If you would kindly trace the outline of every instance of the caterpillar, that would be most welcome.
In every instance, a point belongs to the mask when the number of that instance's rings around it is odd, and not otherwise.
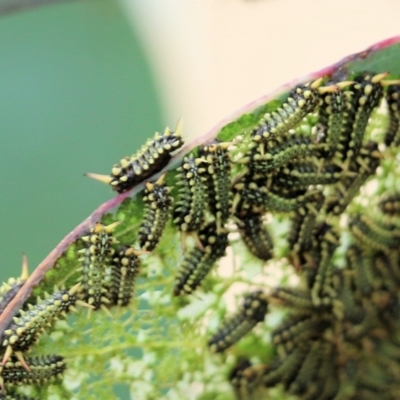
[[[371,263],[371,255],[367,255],[365,251],[364,253],[358,246],[353,244],[349,248],[346,255],[347,263],[350,268],[354,273],[354,278],[356,290],[361,293],[362,297],[368,297],[371,293],[373,289],[374,276]]]
[[[47,328],[53,325],[55,321],[62,318],[65,314],[74,309],[74,305],[79,303],[80,287],[80,283],[69,289],[56,290],[51,296],[47,296],[45,300],[38,298],[36,305],[28,304],[28,311],[20,310],[18,317],[14,317],[11,323],[4,332],[1,338],[3,347],[5,348],[5,353],[3,358],[2,365],[4,366],[13,353],[27,370],[30,370],[21,352],[27,351],[37,341],[40,334]]]
[[[8,279],[8,281],[3,283],[0,287],[0,316],[4,310],[9,303],[15,296],[23,285],[29,276],[27,260],[25,256],[23,256],[22,274],[17,278],[12,278]]]
[[[179,192],[178,200],[173,212],[173,221],[185,235],[187,233],[197,232],[204,223],[205,211],[205,204],[207,200],[207,195],[204,182],[206,169],[201,166],[206,161],[202,158],[195,158],[192,154],[184,157],[181,166],[177,170],[179,174],[178,182]],[[182,236],[184,243],[184,234]]]
[[[311,295],[309,290],[293,288],[280,287],[276,287],[272,292],[269,298],[270,302],[281,306],[285,306],[294,309],[306,311],[314,309],[314,306],[311,299]]]
[[[394,224],[385,224],[374,220],[365,215],[356,214],[352,216],[349,222],[349,227],[355,238],[359,241],[361,245],[367,246],[372,249],[380,250],[384,251],[392,249],[397,249],[400,245],[400,230]]]
[[[339,215],[344,212],[352,200],[358,193],[362,185],[374,174],[380,163],[382,155],[378,148],[378,143],[371,141],[369,141],[361,148],[360,153],[356,160],[351,165],[351,171],[355,171],[358,173],[353,177],[343,175],[343,180],[339,181],[335,188],[336,193],[328,198],[324,207],[327,213],[330,213],[334,215]]]
[[[249,156],[245,157],[240,160],[240,163],[246,164],[248,163],[251,171],[255,173],[270,173],[287,164],[295,158],[301,157],[300,158],[316,156],[325,146],[324,144],[320,144],[314,143],[311,137],[297,134],[294,134],[289,136],[287,135],[269,141],[265,144],[263,154],[257,147],[253,149]]]
[[[387,195],[383,197],[380,201],[378,206],[383,213],[386,214],[393,216],[400,216],[400,193],[392,193],[394,194]]]
[[[171,153],[183,146],[184,143],[181,135],[182,129],[182,122],[179,120],[175,132],[171,132],[169,128],[166,128],[163,134],[157,132],[153,139],[149,139],[142,148],[130,157],[126,157],[120,160],[120,164],[115,164],[112,169],[110,176],[91,173],[84,174],[89,177],[111,185],[112,188],[120,194],[130,189],[137,184],[145,180],[163,169],[168,163],[171,158]]]
[[[303,118],[316,109],[320,102],[320,96],[324,93],[337,90],[336,86],[321,87],[322,79],[320,78],[313,82],[309,82],[296,87],[291,91],[287,100],[278,109],[271,113],[266,113],[259,122],[257,127],[253,129],[251,133],[252,139],[256,142],[265,142],[275,137],[286,133],[300,123]]]
[[[324,151],[326,159],[329,160],[335,155],[337,148],[340,142],[343,120],[343,114],[345,110],[347,94],[343,90],[337,90],[336,92],[331,92],[321,95],[321,104],[318,111],[318,123],[322,132],[324,137],[319,143],[328,145],[327,151]],[[337,84],[341,85],[341,89],[343,88],[343,84]]]
[[[216,140],[199,148],[199,156],[205,159],[207,164],[205,176],[206,178],[205,182],[208,190],[208,202],[211,213],[216,218],[218,232],[220,232],[230,215],[230,197],[231,175],[231,160],[227,149],[230,145],[230,143],[222,143]]]
[[[111,284],[110,293],[111,303],[121,306],[125,306],[129,304],[133,295],[136,278],[140,271],[141,262],[137,255],[143,254],[130,246],[121,246],[116,252],[112,260],[111,269]]]
[[[268,309],[268,302],[266,296],[263,291],[259,290],[249,293],[244,299],[242,306],[239,311],[222,324],[220,328],[212,337],[208,342],[208,346],[211,352],[222,352],[240,340],[245,335],[251,331],[258,323],[264,321],[265,315]]]
[[[322,192],[317,192],[313,200],[301,207],[293,213],[291,220],[292,224],[288,236],[288,242],[289,248],[292,254],[302,253],[310,250],[312,243],[312,236],[317,216],[323,204],[324,197]]]
[[[80,259],[82,266],[82,273],[81,280],[83,287],[84,300],[96,310],[103,305],[110,303],[110,299],[107,295],[109,292],[109,276],[107,276],[107,268],[111,262],[111,259],[114,253],[113,245],[117,242],[112,233],[115,228],[121,222],[116,222],[107,226],[98,223],[90,230],[89,234],[81,238],[87,247],[77,252],[83,255]]]
[[[204,279],[218,259],[224,256],[226,248],[228,244],[228,236],[227,231],[217,234],[217,226],[215,222],[211,222],[199,231],[199,238],[202,245],[201,248],[196,247],[186,253],[177,273],[175,280],[175,286],[173,290],[174,296],[191,293],[202,283]]]
[[[141,249],[145,251],[153,251],[157,245],[168,222],[170,209],[172,202],[172,198],[170,194],[170,188],[163,184],[165,173],[154,183],[147,182],[143,197],[143,201],[145,205],[143,221],[139,229],[138,238]]]
[[[27,371],[19,360],[13,357],[4,364],[1,368],[0,383],[2,387],[9,385],[36,384],[42,385],[49,382],[62,378],[62,375],[66,368],[66,364],[63,357],[59,355],[46,355],[48,356],[34,357],[27,357],[26,361],[29,366],[29,371]]]
[[[251,362],[247,359],[239,359],[231,371],[228,378],[234,390],[235,394],[237,400],[252,400],[253,398],[254,386],[256,378]]]
[[[356,158],[360,150],[369,118],[373,110],[378,106],[380,101],[383,96],[383,80],[387,75],[387,73],[377,74],[375,75],[365,72],[355,78],[355,84],[350,87],[350,103],[348,107],[347,112],[343,126],[340,143],[342,150],[340,150],[343,159],[349,161]]]
[[[386,96],[388,106],[390,122],[384,138],[384,143],[388,146],[398,146],[400,143],[400,93],[400,85],[391,85],[388,89]]]
[[[262,214],[252,213],[247,213],[246,215],[240,218],[239,230],[243,241],[250,252],[256,257],[264,261],[267,261],[273,257],[273,242],[272,238],[263,222]]]
[[[301,162],[291,162],[286,167],[281,169],[281,170],[276,178],[280,184],[301,187],[306,187],[312,185],[318,185],[333,184],[339,181],[343,174],[342,172],[342,168],[334,164],[323,166],[322,168],[311,162],[299,161]]]

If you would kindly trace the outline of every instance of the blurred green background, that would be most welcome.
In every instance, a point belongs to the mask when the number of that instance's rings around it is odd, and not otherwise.
[[[123,156],[132,154],[153,131],[163,129],[159,100],[141,44],[116,2],[105,0],[63,3],[0,17],[0,126],[0,170],[2,192],[0,197],[1,223],[0,280],[20,274],[22,252],[27,254],[31,271],[48,254],[63,237],[102,203],[115,195],[107,186],[83,176],[84,172],[109,173],[111,166]]]

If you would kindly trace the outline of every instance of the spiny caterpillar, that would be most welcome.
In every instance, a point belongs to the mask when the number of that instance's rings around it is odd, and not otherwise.
[[[25,360],[29,367],[29,371],[27,371],[19,360],[12,356],[1,368],[0,379],[0,383],[2,387],[6,387],[10,385],[37,384],[43,385],[44,384],[62,378],[63,373],[66,369],[66,365],[63,357],[58,355],[46,355],[48,356],[32,357],[27,357]]]
[[[385,214],[393,216],[400,216],[400,193],[392,193],[394,194],[389,194],[385,196],[380,200],[379,207],[381,211]]]
[[[110,263],[114,252],[113,245],[118,242],[112,235],[113,230],[118,226],[120,222],[116,222],[105,227],[102,223],[97,223],[90,231],[88,235],[81,238],[86,245],[85,249],[80,250],[78,253],[84,255],[80,260],[82,263],[82,275],[81,279],[83,286],[84,299],[88,304],[93,306],[95,310],[99,309],[103,304],[108,304],[111,300],[106,296],[109,292],[106,270]]]
[[[180,148],[184,144],[181,134],[183,122],[179,121],[175,132],[171,132],[169,128],[166,128],[163,134],[157,132],[153,139],[149,139],[142,147],[139,151],[130,157],[126,157],[120,160],[120,163],[114,165],[110,176],[90,173],[84,175],[111,185],[113,189],[119,193],[124,192],[160,171],[166,166],[171,158],[171,153]]]
[[[333,91],[337,90],[336,86],[321,87],[322,79],[297,86],[291,91],[287,100],[280,108],[271,113],[266,113],[257,126],[251,133],[253,140],[257,142],[266,141],[277,136],[284,134],[297,125],[303,118],[316,109],[320,102],[320,95],[328,91]]]
[[[191,154],[188,156],[184,157],[181,166],[177,169],[179,176],[177,184],[179,187],[179,194],[177,202],[173,212],[173,222],[182,232],[182,236],[183,243],[186,234],[193,233],[197,234],[197,232],[201,227],[204,221],[207,196],[204,183],[205,179],[204,175],[207,170],[203,166],[206,160],[202,158],[196,158]]]
[[[206,183],[208,190],[208,197],[210,210],[217,222],[217,227],[219,233],[230,216],[230,207],[231,163],[229,154],[227,150],[231,143],[219,143],[217,140],[199,148],[199,156],[205,159],[206,163]]]
[[[165,173],[154,183],[147,182],[143,197],[143,201],[145,205],[143,221],[139,229],[138,238],[142,250],[147,251],[153,251],[157,245],[161,237],[169,218],[170,209],[172,202],[172,198],[170,194],[170,188],[163,184]]]
[[[27,260],[25,256],[23,258],[22,272],[20,278],[9,278],[8,281],[3,283],[0,287],[0,315],[4,310],[9,303],[15,296],[27,279],[29,275],[28,270]]]
[[[144,253],[134,249],[132,246],[122,246],[116,251],[111,263],[111,286],[110,290],[111,296],[110,296],[112,304],[115,304],[121,306],[125,306],[129,304],[133,295],[135,282],[137,276],[140,270],[141,262],[137,255]]]
[[[267,313],[268,305],[267,298],[263,291],[260,290],[249,293],[244,299],[242,306],[238,312],[226,320],[219,329],[208,342],[209,347],[211,352],[222,352],[240,340],[245,335],[249,332],[260,322],[264,321],[265,315]]]
[[[248,213],[240,217],[239,231],[242,239],[249,250],[254,256],[264,261],[266,261],[272,258],[273,244],[272,238],[263,222],[262,214],[252,213]]]
[[[225,255],[225,251],[228,244],[228,234],[224,231],[217,234],[217,227],[215,222],[209,222],[199,233],[199,238],[203,248],[195,247],[185,254],[184,258],[178,270],[175,281],[175,286],[172,295],[177,296],[183,294],[190,294],[201,284],[206,276],[217,261]]]
[[[69,289],[56,290],[51,296],[47,295],[45,300],[38,298],[36,305],[28,304],[28,311],[20,310],[18,317],[14,317],[12,322],[4,332],[1,339],[3,348],[5,348],[5,353],[3,359],[2,364],[3,367],[12,354],[15,354],[25,368],[30,370],[25,361],[22,352],[26,351],[35,343],[42,332],[47,328],[55,323],[59,319],[65,316],[69,311],[74,310],[74,305],[79,302],[78,298],[79,296],[80,284],[78,284]]]

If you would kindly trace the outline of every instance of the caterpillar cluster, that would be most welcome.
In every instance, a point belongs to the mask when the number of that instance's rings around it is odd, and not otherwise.
[[[127,306],[131,303],[136,279],[141,269],[141,256],[155,251],[169,222],[182,236],[182,259],[176,271],[172,296],[187,296],[199,289],[214,266],[224,255],[230,243],[229,231],[236,231],[252,256],[266,263],[275,257],[274,238],[265,221],[277,215],[289,222],[285,257],[301,279],[300,288],[280,287],[248,293],[237,313],[228,318],[207,343],[212,353],[225,353],[264,319],[271,307],[283,307],[289,313],[271,335],[277,353],[267,364],[240,358],[229,377],[238,400],[266,398],[258,392],[280,384],[286,392],[310,400],[347,399],[370,399],[378,393],[381,399],[394,399],[400,388],[396,381],[400,367],[399,344],[395,334],[398,330],[400,275],[400,194],[394,193],[383,196],[374,213],[381,218],[367,216],[357,212],[350,206],[360,190],[377,172],[384,155],[383,146],[366,133],[370,116],[385,96],[389,109],[390,124],[384,138],[385,147],[399,146],[399,84],[385,79],[387,75],[364,72],[346,81],[331,77],[329,81],[323,78],[296,86],[282,105],[274,111],[264,115],[253,128],[231,142],[211,141],[200,146],[184,157],[176,173],[167,172],[155,180],[151,178],[166,166],[174,151],[183,146],[180,123],[174,133],[168,129],[150,139],[134,156],[124,158],[112,168],[111,176],[87,175],[107,183],[120,194],[141,182],[145,185],[141,194],[144,213],[134,243],[119,243],[113,234],[120,222],[107,225],[98,222],[79,241],[80,269],[78,283],[70,288],[58,290],[35,305],[27,303],[7,328],[1,338],[3,359],[0,380],[11,396],[15,385],[22,383],[48,382],[60,376],[65,368],[61,356],[25,357],[48,326],[79,304],[94,310],[108,310],[114,306]],[[349,208],[347,230],[352,242],[347,246],[345,266],[336,265],[335,254],[342,243],[338,219]],[[0,310],[4,309],[25,279],[24,273],[20,280],[10,281],[0,291]],[[312,130],[303,129],[310,119],[314,121]]]

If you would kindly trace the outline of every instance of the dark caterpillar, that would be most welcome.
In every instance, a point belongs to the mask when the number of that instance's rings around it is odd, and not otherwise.
[[[299,187],[306,187],[312,185],[318,185],[333,184],[339,181],[343,174],[341,168],[335,164],[331,164],[321,167],[310,161],[300,161],[298,162],[291,162],[286,167],[281,169],[276,178],[280,185],[285,185]]]
[[[313,200],[301,207],[293,213],[291,220],[291,228],[289,232],[288,239],[289,248],[292,254],[302,253],[310,250],[312,243],[312,236],[317,216],[322,206],[324,199],[322,192],[316,194]]]
[[[378,106],[380,101],[383,96],[383,85],[382,80],[388,75],[386,73],[375,75],[368,73],[364,73],[355,78],[355,84],[351,86],[349,91],[351,99],[347,109],[343,126],[341,137],[341,148],[340,152],[344,160],[349,161],[356,158],[360,150],[369,118],[373,110]]]
[[[15,296],[23,285],[29,276],[27,260],[25,256],[23,256],[23,260],[22,271],[21,276],[17,278],[12,278],[8,279],[8,281],[3,283],[0,287],[0,316],[4,310],[10,302]]]
[[[82,263],[82,274],[81,281],[83,285],[83,291],[84,299],[88,304],[93,306],[95,310],[99,309],[102,305],[108,304],[110,300],[108,295],[109,291],[109,276],[107,276],[107,267],[110,265],[114,250],[112,246],[118,241],[112,236],[113,229],[120,223],[118,222],[105,226],[100,223],[96,223],[95,227],[91,229],[90,233],[86,236],[82,237],[82,239],[86,245],[86,248],[79,251],[83,256],[80,260]]]
[[[240,160],[240,163],[249,164],[250,170],[254,173],[270,173],[287,164],[295,158],[311,157],[318,154],[318,152],[326,146],[323,144],[318,144],[314,143],[311,137],[297,134],[294,134],[290,136],[286,135],[276,138],[265,143],[263,154],[257,147],[252,150],[249,156]]]
[[[337,90],[336,92],[331,92],[321,95],[321,106],[319,107],[318,120],[319,128],[323,136],[323,140],[320,140],[319,144],[327,144],[328,148],[324,152],[326,160],[330,160],[335,154],[340,141],[343,121],[343,115],[346,105],[346,97],[349,97],[343,90]],[[344,85],[339,84],[342,89]]]
[[[191,293],[199,286],[200,286],[204,279],[218,259],[219,259],[225,255],[225,251],[228,244],[228,235],[226,231],[218,234],[217,231],[217,227],[215,222],[210,222],[199,232],[199,238],[203,248],[196,247],[186,253],[177,273],[175,281],[175,286],[173,292],[174,296]]]
[[[219,143],[218,141],[214,141],[199,148],[199,156],[205,159],[205,161],[208,165],[206,168],[206,184],[208,191],[208,197],[209,207],[212,214],[216,219],[218,232],[220,232],[230,215],[230,197],[231,175],[231,160],[227,149],[230,145],[230,143]]]
[[[390,121],[389,126],[385,134],[384,143],[385,141],[386,146],[398,146],[400,143],[400,85],[391,85],[388,89],[386,96],[388,106]]]
[[[337,90],[336,86],[321,87],[322,80],[321,78],[313,82],[297,86],[291,91],[287,100],[278,109],[271,113],[266,113],[260,121],[257,127],[251,133],[253,140],[257,142],[263,142],[286,133],[300,123],[303,118],[316,109],[320,102],[320,96],[324,93]]]
[[[343,179],[335,186],[335,194],[328,198],[324,207],[327,213],[331,213],[334,215],[338,215],[342,214],[353,199],[359,192],[362,185],[374,174],[380,163],[382,156],[381,152],[378,149],[378,143],[371,141],[369,141],[361,148],[360,153],[356,160],[350,164],[350,171],[358,172],[354,177],[343,175]]]
[[[140,271],[141,262],[138,256],[143,252],[139,252],[130,246],[121,246],[116,252],[112,260],[111,269],[111,283],[110,296],[112,304],[115,304],[121,306],[125,306],[129,304],[133,295],[136,278]]]
[[[248,333],[260,322],[264,321],[265,315],[267,313],[268,303],[266,296],[263,291],[258,290],[247,295],[244,299],[242,307],[240,308],[238,312],[225,321],[219,329],[208,342],[208,346],[211,352],[215,352],[216,353],[225,351],[228,348],[239,341],[242,337]]]
[[[153,251],[157,245],[161,237],[169,218],[171,203],[172,205],[172,198],[170,194],[170,188],[164,185],[163,183],[165,175],[163,175],[154,183],[147,182],[144,192],[143,201],[145,205],[143,221],[139,229],[138,238],[141,249],[145,251]]]
[[[379,203],[379,207],[381,211],[385,214],[387,214],[393,216],[400,216],[400,195],[399,193],[395,193],[393,194],[387,195],[381,199]]]
[[[5,353],[3,359],[2,364],[3,367],[12,354],[16,356],[24,367],[29,370],[22,354],[22,352],[26,351],[35,343],[42,332],[47,328],[51,326],[59,319],[63,318],[70,310],[74,310],[74,306],[78,301],[80,283],[71,288],[57,291],[42,301],[39,297],[36,305],[28,304],[28,311],[20,310],[18,317],[14,317],[12,322],[4,332],[1,339],[3,348],[5,348]]]
[[[243,241],[250,252],[256,257],[264,261],[270,260],[273,256],[273,242],[272,238],[263,222],[262,214],[250,213],[246,213],[246,215],[241,217],[240,218],[239,230]]]
[[[362,246],[366,246],[371,249],[386,251],[392,249],[394,250],[399,248],[400,244],[400,232],[399,228],[392,224],[387,224],[380,222],[374,220],[365,215],[356,214],[352,216],[349,222],[349,227],[355,238],[359,241]]]
[[[173,221],[183,233],[197,232],[204,223],[205,207],[207,196],[204,183],[205,179],[204,175],[207,169],[200,166],[206,162],[201,158],[195,158],[192,154],[183,158],[181,167],[177,169],[179,176],[178,180],[179,192],[178,200],[174,209],[173,216]]]
[[[58,355],[47,355],[49,356],[33,357],[27,357],[26,361],[29,366],[29,371],[27,371],[19,360],[13,357],[9,360],[1,367],[0,384],[3,387],[7,387],[7,385],[46,384],[62,377],[63,373],[66,369],[66,365],[63,357]]]
[[[351,245],[347,251],[346,257],[347,263],[350,268],[354,273],[354,278],[355,288],[362,296],[367,297],[370,295],[373,289],[374,275],[372,268],[371,261],[371,255],[368,255],[360,248],[356,245]]]
[[[181,120],[178,124],[175,132],[171,132],[167,127],[163,134],[156,133],[153,139],[149,139],[142,147],[139,151],[130,157],[126,157],[121,159],[120,163],[114,165],[110,176],[90,173],[84,174],[87,176],[111,185],[113,189],[119,193],[124,192],[160,171],[166,166],[171,158],[171,153],[180,148],[184,143],[181,135],[182,125]]]

